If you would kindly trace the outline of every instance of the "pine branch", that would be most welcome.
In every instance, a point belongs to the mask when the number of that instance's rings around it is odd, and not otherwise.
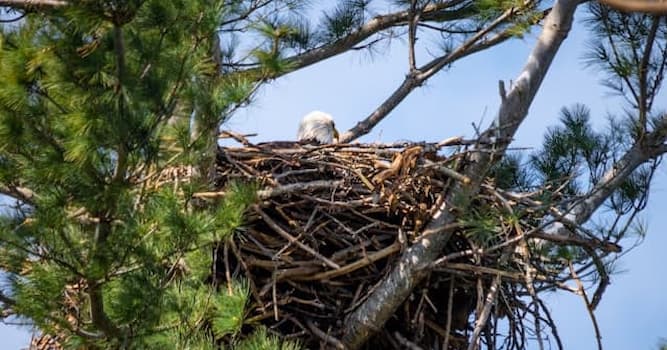
[[[125,46],[122,28],[119,24],[115,23],[113,28],[114,34],[114,49],[116,57],[117,73],[117,82],[116,91],[118,99],[118,125],[124,121],[126,117],[125,108],[125,97],[123,91],[125,79]],[[112,182],[118,183],[124,179],[126,174],[128,163],[128,150],[123,141],[118,146],[118,158],[114,176],[113,177]]]
[[[404,252],[392,271],[357,309],[346,318],[344,343],[352,349],[358,348],[393,315],[395,311],[410,294],[412,290],[429,272],[423,267],[436,260],[451,236],[451,232],[440,234],[426,235]],[[497,140],[497,154],[492,146],[480,146],[483,150],[495,152],[496,156],[501,156],[521,123],[525,119],[529,107],[552,61],[570,29],[576,8],[580,4],[581,0],[560,0],[555,3],[553,8],[547,17],[540,36],[513,88],[508,94],[499,111],[501,125],[508,126],[502,130],[503,139]],[[465,167],[463,173],[474,180],[472,184],[467,186],[460,185],[452,190],[425,229],[430,230],[445,226],[454,222],[457,218],[449,209],[449,203],[456,197],[474,195],[479,189],[481,181],[498,157],[492,159],[489,152],[480,152],[476,161]],[[490,129],[484,133],[495,134],[496,130]]]
[[[568,224],[575,225],[580,225],[586,222],[592,215],[613,193],[620,185],[628,179],[639,166],[650,160],[660,156],[667,151],[667,145],[663,144],[667,141],[667,116],[663,116],[656,125],[654,130],[646,135],[644,139],[635,141],[634,145],[605,173],[597,184],[579,201],[569,207],[565,216]],[[548,229],[547,233],[551,235],[566,236],[575,236],[563,223],[558,223]]]
[[[285,71],[277,72],[266,78],[269,79],[274,79],[291,72],[298,70],[348,51],[371,36],[392,27],[405,25],[411,18],[411,10],[405,10],[393,13],[377,16],[365,23],[358,29],[344,37],[332,43],[315,48],[303,53],[292,56],[285,59],[286,66],[291,67]],[[420,17],[423,21],[445,22],[465,18],[475,12],[475,6],[473,2],[459,8],[452,10],[447,9],[457,6],[465,2],[467,0],[452,0],[452,1],[432,3],[424,7]],[[242,71],[244,75],[247,74],[260,71],[262,69],[257,67]]]

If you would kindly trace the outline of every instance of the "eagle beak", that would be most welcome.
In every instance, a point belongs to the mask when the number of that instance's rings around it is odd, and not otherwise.
[[[339,141],[339,134],[338,130],[334,127],[333,128],[333,134],[335,142],[338,143]]]

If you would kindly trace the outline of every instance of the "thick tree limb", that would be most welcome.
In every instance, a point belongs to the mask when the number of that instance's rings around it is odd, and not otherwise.
[[[406,250],[391,272],[359,307],[347,317],[343,342],[352,349],[359,348],[376,330],[380,329],[428,272],[423,266],[430,264],[438,257],[451,236],[451,231],[440,234],[427,235]],[[556,2],[552,10],[547,17],[540,37],[517,81],[500,108],[499,116],[502,138],[497,139],[496,145],[499,156],[503,153],[517,129],[526,116],[529,107],[546,73],[561,44],[570,30],[574,13],[581,0],[561,0]],[[479,189],[481,181],[496,159],[492,159],[488,152],[480,152],[476,160],[464,169],[463,173],[474,180],[470,186],[459,186],[453,189],[425,229],[430,230],[450,224],[457,218],[449,209],[449,201],[455,197],[465,195],[474,195]],[[481,146],[487,150],[494,150],[488,146]],[[489,135],[496,130],[486,130]]]

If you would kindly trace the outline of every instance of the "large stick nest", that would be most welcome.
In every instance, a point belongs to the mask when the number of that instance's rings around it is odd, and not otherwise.
[[[572,277],[564,259],[546,257],[556,250],[553,244],[538,243],[542,253],[537,257],[531,238],[540,237],[550,203],[560,196],[558,189],[544,189],[518,194],[495,188],[491,179],[484,182],[479,193],[471,198],[462,198],[443,204],[444,197],[456,186],[465,189],[471,180],[458,173],[470,156],[461,140],[454,139],[437,144],[299,146],[280,148],[275,144],[221,149],[218,158],[218,188],[231,181],[259,182],[261,202],[252,209],[246,225],[219,255],[216,273],[222,281],[234,276],[247,278],[251,285],[252,303],[248,318],[249,323],[262,323],[286,337],[299,339],[310,348],[342,348],[346,317],[360,305],[396,264],[402,253],[425,235],[454,232],[436,264],[424,266],[432,271],[371,343],[368,348],[466,348],[478,323],[481,340],[491,347],[523,348],[528,337],[550,338],[560,345],[553,321],[536,293],[553,288],[564,288],[564,281]],[[459,221],[436,232],[424,230],[441,205],[458,216]],[[601,242],[561,239],[556,244],[578,248],[575,253],[595,255],[594,249]],[[499,320],[509,321],[503,337],[497,339]]]
[[[262,325],[288,339],[297,339],[308,348],[344,348],[342,341],[346,331],[346,317],[357,309],[397,265],[402,253],[425,238],[447,234],[451,236],[439,259],[422,267],[430,273],[365,347],[373,349],[467,349],[472,343],[483,344],[488,348],[525,349],[529,340],[549,341],[562,348],[553,319],[540,297],[543,292],[560,288],[583,295],[589,309],[593,311],[609,281],[601,257],[620,249],[616,244],[581,235],[565,237],[544,234],[543,227],[564,216],[549,204],[562,199],[561,189],[545,187],[519,193],[497,188],[491,177],[482,182],[479,192],[456,196],[451,193],[466,193],[474,181],[459,173],[475,154],[467,148],[475,142],[452,139],[438,143],[379,145],[345,145],[305,146],[293,143],[252,144],[239,137],[244,146],[220,148],[217,159],[215,191],[194,194],[200,199],[212,202],[225,195],[226,186],[234,181],[259,185],[258,202],[249,211],[246,224],[217,250],[211,281],[223,290],[232,280],[243,278],[249,283],[251,295],[245,325]],[[192,167],[165,170],[156,180],[155,186],[170,185],[190,178]],[[429,222],[440,210],[450,211],[459,219],[446,227],[430,227]],[[590,300],[583,291],[580,277],[592,277],[599,286]],[[33,341],[32,349],[56,349],[54,338],[45,335]]]

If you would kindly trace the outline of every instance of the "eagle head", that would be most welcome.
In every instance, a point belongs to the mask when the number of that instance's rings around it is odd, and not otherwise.
[[[297,136],[298,141],[302,143],[317,144],[317,145],[330,144],[338,141],[339,135],[334,123],[332,116],[326,113],[318,111],[313,111],[304,116],[300,123]]]

